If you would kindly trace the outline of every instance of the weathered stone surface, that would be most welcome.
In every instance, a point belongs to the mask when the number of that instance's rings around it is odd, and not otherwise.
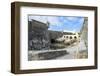
[[[28,49],[31,50],[41,50],[45,49],[45,50],[50,48],[50,43],[48,29],[47,31],[48,27],[46,24],[33,20],[32,22],[29,22],[29,26],[28,37]]]
[[[87,50],[88,50],[88,18],[86,18],[88,17],[84,18],[84,21],[83,26],[81,30],[81,40],[84,40]]]
[[[64,35],[73,35],[73,33],[57,31],[48,30],[49,27],[48,24],[44,23],[34,20],[30,21],[28,23],[28,50],[41,50],[56,49],[61,49],[66,47],[68,45],[64,45],[64,42],[59,42],[55,39],[62,37]]]
[[[65,54],[69,54],[65,51],[67,50],[63,50],[59,51],[52,51],[54,52],[50,51],[52,52],[39,53],[38,55],[41,60],[44,60],[53,59],[57,57],[64,56]]]
[[[62,50],[60,51],[53,51],[45,52],[41,53],[43,52],[37,54],[31,53],[27,54],[29,55],[28,59],[29,61],[36,60],[45,60],[56,59],[57,57],[61,57],[67,54],[69,54],[66,50]]]

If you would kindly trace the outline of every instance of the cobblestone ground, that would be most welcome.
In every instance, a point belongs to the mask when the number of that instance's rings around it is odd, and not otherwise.
[[[66,50],[68,53],[69,54],[65,54],[65,55],[54,58],[52,59],[79,59],[88,58],[88,51],[85,45],[84,41],[79,42],[81,43],[75,43],[66,48],[62,49],[58,50],[60,49],[56,50],[48,50],[49,51],[57,51]],[[40,51],[30,51],[28,55],[29,59],[28,57],[28,60],[42,60],[40,59],[39,59],[37,55],[35,54],[42,52]],[[47,52],[47,50],[46,51],[41,51],[43,52]]]
[[[55,58],[58,59],[81,59],[88,58],[88,51],[85,45],[84,41],[82,41],[78,44],[76,43],[72,45],[67,48],[65,48],[68,53],[69,51],[69,54],[67,55],[65,55],[61,57]]]

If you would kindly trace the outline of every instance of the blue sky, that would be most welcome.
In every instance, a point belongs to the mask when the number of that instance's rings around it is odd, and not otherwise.
[[[29,21],[32,21],[30,20],[34,19],[41,22],[47,23],[47,20],[50,24],[48,30],[61,31],[67,32],[70,31],[75,32],[79,32],[81,29],[84,21],[84,17],[80,17],[68,16],[40,16],[32,15],[27,16],[29,17]]]

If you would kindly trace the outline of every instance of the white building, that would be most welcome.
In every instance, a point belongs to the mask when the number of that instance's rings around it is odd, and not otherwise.
[[[72,33],[74,34],[70,34],[66,35],[68,34],[61,36],[63,37],[61,37],[55,40],[62,42],[64,42],[66,44],[70,44],[74,42],[80,41],[80,37],[79,33]]]

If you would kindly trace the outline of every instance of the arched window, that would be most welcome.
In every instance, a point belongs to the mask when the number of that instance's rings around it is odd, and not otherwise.
[[[65,37],[68,38],[68,36]]]
[[[76,35],[75,37],[74,35],[74,39],[77,39]]]
[[[72,36],[70,36],[70,39],[72,39]]]

